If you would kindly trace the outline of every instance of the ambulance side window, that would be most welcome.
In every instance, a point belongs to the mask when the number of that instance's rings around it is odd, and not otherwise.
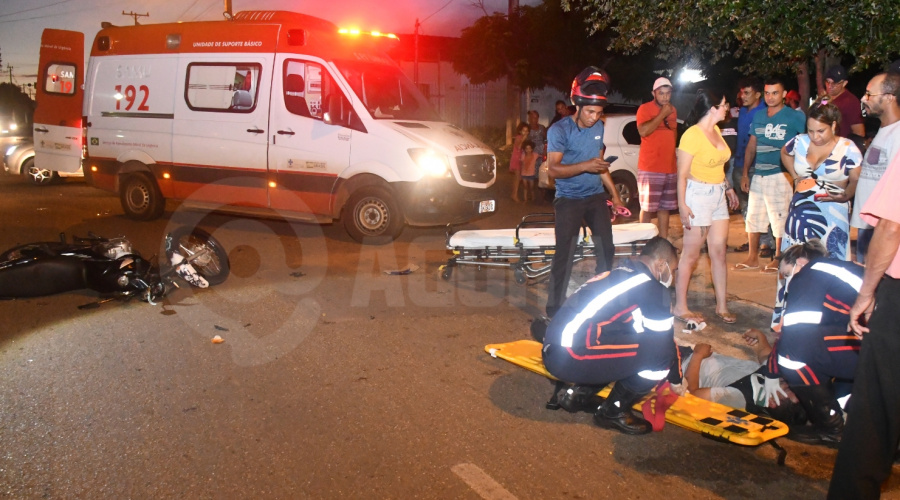
[[[261,65],[254,63],[192,63],[188,65],[185,98],[190,109],[200,111],[247,113],[252,112],[256,107],[259,90],[259,77],[261,70]]]
[[[283,71],[283,77],[284,101],[286,109],[293,114],[322,121],[325,110],[323,104],[331,94],[343,95],[325,68],[318,63],[307,61],[289,59],[284,62]]]
[[[44,91],[48,93],[55,94],[73,95],[76,90],[75,83],[76,67],[71,64],[58,63],[56,64],[50,64],[47,69],[44,87]]]

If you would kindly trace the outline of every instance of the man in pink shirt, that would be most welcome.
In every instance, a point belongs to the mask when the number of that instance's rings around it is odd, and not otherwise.
[[[894,457],[900,442],[900,252],[900,207],[896,194],[900,189],[900,153],[893,159],[860,212],[862,218],[875,227],[868,254],[864,276],[859,286],[859,295],[849,313],[849,330],[863,338],[853,390],[853,395],[849,403],[847,425],[844,431],[833,473],[828,494],[829,499],[879,498],[882,484],[890,475]],[[900,98],[900,88],[887,96],[895,100]]]

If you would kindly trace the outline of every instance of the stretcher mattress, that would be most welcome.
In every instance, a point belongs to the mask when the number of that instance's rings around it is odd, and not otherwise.
[[[679,397],[666,412],[666,421],[692,431],[720,440],[748,446],[755,446],[787,434],[789,429],[787,425],[771,418],[760,416],[709,401],[688,394]],[[485,349],[491,356],[505,360],[551,379],[555,379],[544,367],[541,354],[542,344],[529,340],[520,340],[508,343],[487,345]],[[597,393],[602,397],[606,397],[611,389],[607,387]],[[639,412],[643,400],[633,405]]]
[[[467,230],[459,231],[451,236],[449,243],[450,247],[478,248],[483,247],[513,247],[517,246],[515,229],[493,229],[491,230]],[[649,239],[657,235],[659,231],[654,223],[626,223],[612,226],[613,241],[615,245],[623,245]],[[519,230],[519,238],[524,247],[543,247],[556,245],[554,227],[544,228],[523,228]],[[592,245],[590,229],[586,229],[587,233],[588,244]]]

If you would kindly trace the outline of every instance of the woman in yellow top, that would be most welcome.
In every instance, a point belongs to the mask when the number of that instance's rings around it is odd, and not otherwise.
[[[690,116],[697,122],[682,135],[677,154],[677,192],[680,217],[684,228],[683,247],[677,272],[676,287],[676,300],[673,309],[674,315],[683,321],[703,322],[703,317],[690,311],[687,304],[687,293],[691,276],[699,258],[704,238],[707,242],[716,301],[716,315],[726,323],[734,323],[737,319],[728,309],[726,298],[726,281],[727,277],[726,246],[729,224],[729,207],[733,209],[738,206],[738,198],[725,176],[725,163],[730,159],[731,151],[723,139],[717,124],[725,119],[729,109],[726,99],[720,94],[706,90],[701,90]]]

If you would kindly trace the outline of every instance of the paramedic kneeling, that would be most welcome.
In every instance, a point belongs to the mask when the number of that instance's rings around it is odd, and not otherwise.
[[[554,201],[556,250],[553,256],[546,309],[547,315],[552,318],[565,300],[579,231],[584,222],[590,228],[596,256],[595,273],[610,270],[615,251],[613,240],[609,209],[606,203],[611,199],[617,209],[624,206],[609,172],[610,164],[603,159],[604,139],[603,109],[607,103],[608,81],[605,71],[589,66],[577,76],[572,84],[571,99],[577,109],[576,113],[555,123],[547,132],[547,156],[549,176],[555,179],[556,197]]]
[[[860,340],[847,330],[850,308],[855,301],[862,283],[864,268],[852,262],[827,258],[825,249],[817,238],[808,242],[792,246],[783,253],[779,269],[785,278],[785,304],[780,337],[769,356],[767,377],[781,377],[786,381],[803,406],[812,424],[812,428],[792,427],[790,437],[799,441],[816,444],[836,443],[840,441],[844,423],[842,407],[847,399],[838,400],[837,396],[848,394],[858,363]],[[767,389],[774,390],[775,382],[770,378],[766,381]]]
[[[546,331],[542,354],[545,367],[557,379],[576,384],[562,396],[558,404],[569,411],[594,411],[594,421],[598,426],[617,430],[627,434],[644,434],[652,431],[649,423],[631,411],[631,406],[667,376],[677,357],[673,328],[674,318],[670,311],[670,287],[678,262],[675,249],[668,240],[654,236],[644,247],[640,257],[612,270],[595,276],[575,292],[552,319]],[[598,406],[593,395],[610,382],[616,382],[606,400]]]

